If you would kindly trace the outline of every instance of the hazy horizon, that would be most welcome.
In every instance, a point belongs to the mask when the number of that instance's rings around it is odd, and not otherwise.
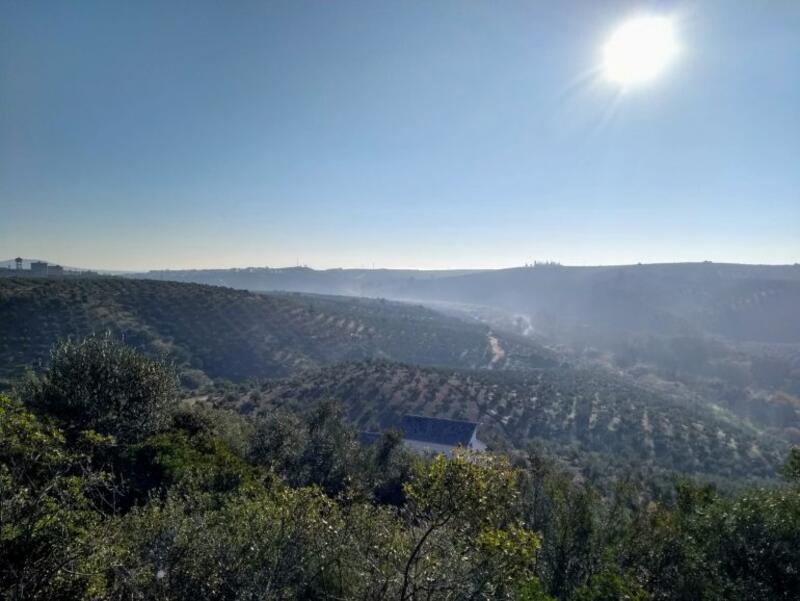
[[[209,268],[219,265],[310,265],[316,268],[362,267],[442,269],[501,268],[546,259],[573,265],[701,261],[792,265],[800,255],[800,3],[681,2],[440,3],[194,3],[190,4],[143,2],[130,5],[91,1],[80,3],[2,3],[0,19],[0,257],[37,256],[67,264],[109,270]],[[646,10],[671,20],[680,50],[672,64],[648,84],[626,90],[600,75],[603,47],[616,27]]]
[[[412,266],[395,266],[391,267],[376,265],[323,266],[305,264],[281,265],[254,264],[248,265],[210,265],[202,267],[183,267],[179,266],[126,268],[110,268],[99,265],[84,265],[70,264],[45,257],[22,257],[24,261],[43,261],[74,270],[93,270],[105,273],[120,273],[131,274],[153,272],[163,272],[265,269],[283,270],[304,268],[316,271],[355,270],[386,271],[416,271],[429,272],[452,271],[494,271],[515,269],[533,266],[535,262],[550,262],[566,268],[602,268],[669,265],[692,265],[710,263],[718,265],[739,265],[757,267],[788,267],[800,265],[800,262],[784,263],[760,263],[737,261],[668,261],[617,263],[567,263],[551,260],[538,260],[506,265],[483,267],[467,266],[424,268]],[[13,266],[14,259],[0,259],[0,265]]]

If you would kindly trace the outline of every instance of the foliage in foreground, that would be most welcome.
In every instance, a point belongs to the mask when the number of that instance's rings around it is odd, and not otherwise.
[[[668,506],[644,499],[638,491],[622,484],[607,498],[559,471],[535,453],[513,457],[459,453],[455,457],[413,458],[404,451],[398,434],[390,432],[371,448],[360,447],[334,403],[324,403],[306,415],[275,412],[256,421],[207,407],[180,405],[163,393],[172,376],[162,367],[109,340],[91,340],[62,347],[53,370],[35,387],[20,387],[16,399],[0,396],[0,599],[190,600],[298,599],[431,600],[504,599],[537,600],[797,599],[800,594],[800,498],[797,451],[790,455],[785,470],[787,486],[752,490],[733,499],[721,496],[708,486],[678,482],[675,504]],[[62,375],[81,373],[93,374],[91,395]],[[119,399],[130,399],[136,411],[120,410]]]

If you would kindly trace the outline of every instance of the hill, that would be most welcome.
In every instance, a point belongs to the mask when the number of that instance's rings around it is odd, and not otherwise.
[[[157,276],[202,281],[211,277],[235,286],[261,290],[283,288],[372,295],[418,302],[449,315],[481,321],[497,332],[513,332],[556,350],[573,364],[592,366],[622,375],[633,384],[645,384],[666,394],[705,405],[721,407],[787,441],[800,442],[800,265],[748,265],[705,262],[618,266],[572,267],[550,264],[511,269],[458,272],[443,271],[267,269],[161,272]]]
[[[182,270],[159,270],[136,274],[130,277],[226,286],[254,291],[289,291],[349,296],[363,296],[396,298],[408,295],[403,293],[417,282],[479,273],[480,270],[331,269],[325,270],[316,270],[306,267],[275,268],[263,267]]]
[[[7,278],[0,281],[0,377],[9,378],[20,373],[26,366],[42,365],[52,344],[61,337],[79,337],[108,330],[140,349],[170,357],[189,375],[238,379],[286,376],[301,369],[350,360],[385,358],[422,364],[477,368],[522,368],[554,364],[554,355],[519,336],[493,334],[487,326],[446,316],[420,306],[385,301],[282,294],[266,295],[219,287],[106,277],[62,279]]]
[[[307,408],[330,396],[343,402],[350,419],[363,431],[375,431],[397,425],[402,415],[408,413],[480,421],[479,437],[496,444],[522,448],[532,443],[544,443],[564,458],[579,455],[578,463],[585,467],[588,455],[597,454],[605,461],[728,478],[773,476],[785,450],[783,445],[759,433],[728,414],[701,404],[684,402],[629,383],[600,370],[578,369],[566,366],[534,370],[524,373],[434,369],[380,361],[369,361],[309,371],[287,379],[264,382],[259,390],[235,398],[229,396],[226,403],[246,412],[258,412],[268,407]]]
[[[334,396],[346,404],[350,418],[362,431],[392,426],[404,412],[481,420],[483,435],[499,444],[522,448],[532,442],[545,442],[564,456],[577,451],[584,466],[587,453],[687,472],[733,477],[773,475],[784,445],[760,436],[747,422],[694,396],[661,393],[654,388],[635,384],[610,369],[564,365],[555,354],[525,338],[408,303],[292,293],[265,294],[203,285],[106,277],[62,279],[11,278],[0,281],[0,375],[7,381],[28,366],[44,366],[50,346],[59,338],[80,337],[105,330],[152,355],[164,355],[176,363],[188,388],[210,384],[210,378],[262,380],[258,395],[245,385],[237,403],[250,411],[260,404],[306,407],[326,396]]]
[[[488,306],[525,314],[539,327],[547,329],[555,320],[566,325],[591,327],[605,333],[640,332],[673,335],[715,334],[736,340],[780,343],[800,342],[800,320],[796,314],[800,302],[800,265],[743,265],[706,262],[618,266],[574,267],[551,265],[484,271],[331,270],[317,271],[308,268],[176,271],[151,272],[143,277],[226,285],[251,290],[294,290],[324,293],[372,296],[429,302],[440,301]]]

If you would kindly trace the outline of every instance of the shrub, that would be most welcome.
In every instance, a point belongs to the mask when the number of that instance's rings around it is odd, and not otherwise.
[[[177,379],[171,367],[162,362],[150,359],[106,335],[87,338],[81,342],[65,341],[57,344],[51,352],[49,370],[42,376],[33,378],[21,387],[20,394],[33,407],[50,414],[62,421],[66,430],[73,433],[91,429],[103,434],[114,436],[121,443],[137,442],[167,426],[170,411],[177,397]]]
[[[32,414],[20,403],[0,394],[0,599],[53,600],[87,598],[96,598],[104,583],[99,571],[107,549],[103,536],[108,519],[96,509],[100,499],[108,495],[110,489],[107,474],[92,471],[89,465],[88,454],[69,449],[61,431]],[[94,433],[87,433],[80,442],[83,447],[106,444],[106,440]]]

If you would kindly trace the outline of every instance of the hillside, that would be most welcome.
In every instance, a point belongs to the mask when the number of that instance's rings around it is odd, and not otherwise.
[[[520,337],[494,335],[484,324],[465,322],[418,306],[385,301],[292,295],[265,295],[219,287],[177,283],[102,277],[79,279],[36,279],[14,278],[0,280],[0,379],[18,375],[27,366],[41,365],[47,358],[48,349],[58,338],[77,337],[109,330],[132,345],[156,354],[166,354],[188,373],[236,380],[290,375],[296,370],[343,361],[376,358],[466,368],[521,368],[553,364],[552,354]]]
[[[150,276],[205,281],[209,279],[255,290],[283,289],[358,294],[416,301],[443,313],[482,322],[496,332],[514,332],[556,350],[573,365],[587,365],[621,375],[632,384],[643,384],[674,397],[709,407],[719,406],[789,442],[800,440],[800,265],[748,265],[705,262],[617,266],[571,267],[550,264],[510,269],[475,271],[334,270],[318,271],[306,268],[157,272]]]
[[[800,265],[752,265],[701,263],[584,267],[544,266],[478,271],[336,270],[315,271],[307,268],[173,271],[150,272],[143,277],[226,285],[251,290],[292,290],[324,293],[372,296],[430,302],[441,301],[488,306],[525,314],[532,318],[538,327],[547,328],[555,320],[566,325],[589,326],[605,333],[640,332],[673,335],[715,334],[738,340],[781,343],[800,342],[800,319],[796,319],[800,298]]]
[[[800,321],[796,320],[800,297],[800,266],[756,266],[703,264],[650,265],[594,268],[550,266],[501,270],[418,283],[411,294],[414,298],[467,303],[497,307],[530,315],[538,326],[545,328],[554,320],[573,326],[588,326],[599,332],[618,336],[627,332],[644,332],[663,335],[694,335],[704,333],[741,341],[780,342],[800,342]]]
[[[478,273],[479,270],[334,269],[316,270],[306,267],[278,268],[253,267],[249,268],[182,270],[161,270],[135,274],[130,277],[225,286],[256,291],[289,291],[350,296],[381,296],[394,298],[404,296],[404,292],[418,282]]]
[[[308,372],[283,380],[265,382],[260,390],[227,402],[246,412],[257,412],[265,407],[286,406],[296,409],[309,407],[326,396],[342,401],[351,420],[362,430],[373,431],[396,425],[403,414],[412,413],[480,421],[479,435],[486,440],[521,448],[533,442],[545,442],[562,455],[595,453],[613,461],[723,477],[772,476],[784,452],[783,445],[764,437],[724,412],[674,399],[626,382],[603,371],[558,367],[527,372],[477,372],[426,368],[372,360]]]
[[[562,365],[556,355],[524,337],[493,330],[478,321],[465,321],[416,305],[391,301],[288,293],[267,294],[194,284],[101,277],[66,279],[8,279],[0,281],[0,375],[8,381],[29,366],[44,366],[50,346],[59,338],[80,337],[105,330],[152,355],[165,355],[177,364],[187,387],[209,384],[209,378],[262,380],[260,392],[238,396],[240,408],[253,410],[258,404],[306,407],[329,395],[345,403],[351,420],[363,431],[389,427],[405,412],[480,420],[486,439],[520,448],[532,442],[546,442],[565,456],[574,451],[681,471],[732,477],[773,475],[784,444],[761,437],[745,422],[697,397],[666,393],[632,383],[632,378],[615,375],[612,369]]]

